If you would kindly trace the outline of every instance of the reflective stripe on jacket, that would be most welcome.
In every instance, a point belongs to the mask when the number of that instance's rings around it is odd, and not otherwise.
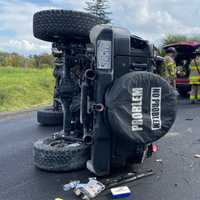
[[[191,86],[190,99],[191,100],[200,100],[200,85],[194,84]]]
[[[200,84],[200,66],[190,66],[191,71],[190,74],[189,78],[190,82],[190,84],[195,85],[193,84],[198,84],[196,85]]]
[[[200,95],[195,96],[197,95],[190,95],[190,100],[195,100],[196,99],[200,100]]]

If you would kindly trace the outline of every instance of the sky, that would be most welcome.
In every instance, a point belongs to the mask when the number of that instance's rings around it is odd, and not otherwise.
[[[170,33],[175,34],[200,35],[200,0],[122,0],[110,0],[110,3],[112,15],[111,17],[114,25],[121,26],[130,30],[132,33],[151,41],[153,43],[158,43],[165,35]],[[35,12],[48,9],[66,9],[83,11],[85,5],[84,0],[0,0],[0,51],[12,52],[16,52],[23,55],[39,54],[51,51],[51,44],[47,42],[41,41],[33,37],[32,28],[32,19]]]

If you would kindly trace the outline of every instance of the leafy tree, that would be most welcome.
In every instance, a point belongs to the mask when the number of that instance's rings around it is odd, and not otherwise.
[[[46,66],[48,65],[50,68],[53,64],[54,58],[52,55],[46,54],[43,54],[39,55],[35,55],[32,57],[34,65],[33,63],[33,66],[37,68],[41,68],[45,65]]]
[[[162,56],[166,54],[165,53],[163,49],[163,47],[170,44],[175,43],[186,41],[199,41],[200,43],[200,36],[196,35],[192,35],[188,36],[190,35],[173,34],[168,34],[166,35],[165,35],[161,41],[159,48],[160,53]]]
[[[112,13],[108,10],[110,9],[109,2],[108,0],[90,0],[86,1],[86,6],[85,10],[93,15],[94,15],[100,18],[105,20],[106,23],[110,23],[111,22],[111,18],[109,17]]]
[[[180,35],[176,34],[178,35],[173,34],[169,34],[165,36],[162,41],[162,45],[164,46],[169,44],[183,41],[187,41],[189,39],[184,35]]]
[[[199,36],[195,36],[194,34],[194,36],[190,36],[177,34],[169,34],[165,36],[162,40],[162,46],[169,45],[167,44],[175,43],[183,41],[188,41],[192,40],[196,41],[200,41],[200,37]]]

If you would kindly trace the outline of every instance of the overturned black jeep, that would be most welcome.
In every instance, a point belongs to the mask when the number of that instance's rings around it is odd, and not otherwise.
[[[51,171],[68,171],[86,167],[97,176],[101,176],[109,174],[112,168],[124,167],[128,164],[141,163],[150,153],[151,144],[156,141],[167,133],[173,124],[176,116],[176,96],[173,89],[164,79],[153,73],[155,67],[152,46],[145,40],[132,34],[127,30],[122,28],[104,24],[103,20],[89,14],[80,12],[59,10],[40,11],[34,15],[34,37],[47,41],[54,42],[54,46],[60,54],[60,58],[62,61],[62,75],[60,85],[60,96],[64,112],[63,131],[54,134],[50,137],[37,141],[34,145],[34,158],[35,164],[38,168]]]

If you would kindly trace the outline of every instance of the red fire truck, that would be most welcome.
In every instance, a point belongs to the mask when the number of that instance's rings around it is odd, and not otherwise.
[[[191,89],[191,87],[189,83],[190,67],[193,60],[195,64],[196,57],[197,58],[199,55],[199,53],[197,53],[197,50],[200,49],[200,42],[196,41],[187,41],[183,42],[173,43],[165,46],[164,49],[166,49],[170,47],[174,47],[176,49],[177,53],[176,59],[177,71],[177,78],[176,82],[177,86],[177,89],[181,96],[187,96]],[[183,73],[178,73],[178,72],[180,68]]]

